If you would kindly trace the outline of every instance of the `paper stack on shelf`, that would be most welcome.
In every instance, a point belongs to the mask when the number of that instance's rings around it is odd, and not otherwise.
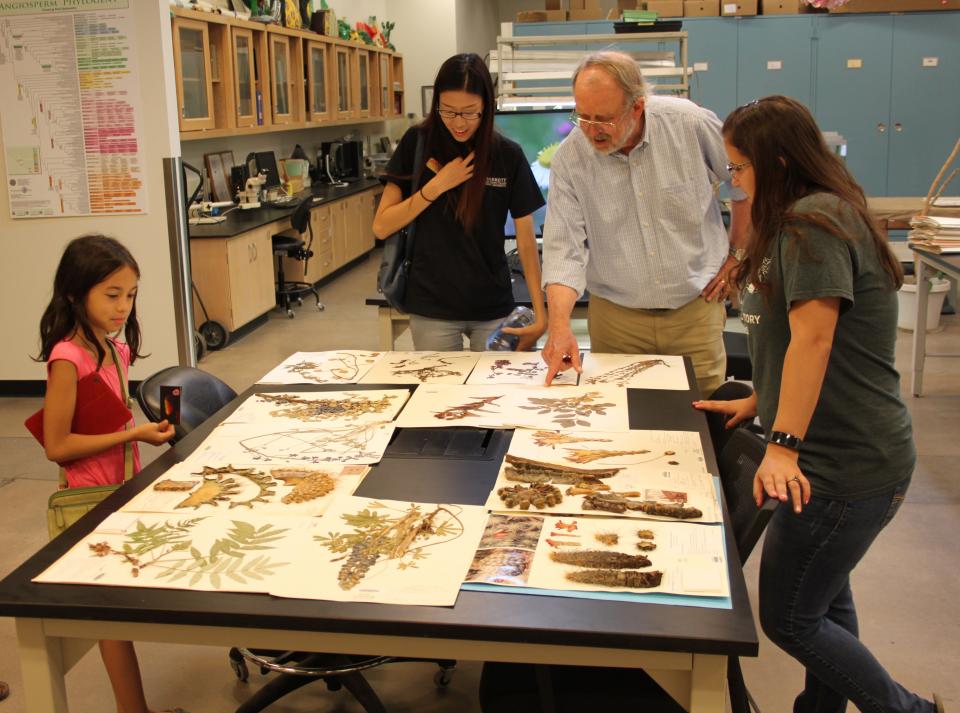
[[[910,247],[935,253],[960,254],[960,218],[940,216],[917,216],[912,219],[910,223],[913,229],[908,236]]]

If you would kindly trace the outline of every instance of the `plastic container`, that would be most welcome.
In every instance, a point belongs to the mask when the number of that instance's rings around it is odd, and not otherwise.
[[[513,334],[506,334],[502,331],[504,327],[519,328],[529,326],[535,322],[535,314],[530,308],[519,306],[512,311],[490,336],[487,341],[485,347],[486,351],[515,351],[519,342],[520,336]]]

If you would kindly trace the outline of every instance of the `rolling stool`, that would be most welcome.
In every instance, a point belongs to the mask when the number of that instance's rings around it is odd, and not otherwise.
[[[300,235],[277,234],[272,237],[272,248],[277,264],[276,297],[277,303],[290,319],[296,316],[290,305],[292,297],[302,306],[302,294],[311,293],[315,297],[317,309],[323,311],[324,307],[315,288],[311,283],[300,281],[286,281],[283,266],[284,257],[302,261],[305,275],[309,259],[313,254],[311,248],[313,240],[312,226],[309,219],[309,215],[312,204],[312,197],[307,196],[297,207],[291,216],[291,227]],[[309,231],[309,242],[305,243],[301,236]]]

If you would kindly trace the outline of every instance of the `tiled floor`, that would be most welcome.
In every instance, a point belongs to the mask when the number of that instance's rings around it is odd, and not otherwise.
[[[878,658],[906,686],[926,695],[936,689],[945,699],[948,710],[960,710],[960,571],[960,525],[960,376],[956,359],[928,358],[924,398],[906,398],[913,415],[920,461],[907,502],[854,575],[863,638]],[[327,309],[322,313],[305,304],[291,321],[275,312],[267,323],[222,351],[208,355],[200,364],[241,391],[292,351],[340,348],[377,348],[376,309],[362,304],[371,291],[378,261],[373,257],[320,290]],[[0,399],[0,577],[7,574],[45,542],[44,502],[54,486],[56,471],[22,427],[23,419],[39,407],[40,399]],[[227,663],[226,651],[222,648],[143,644],[139,648],[148,697],[157,708],[181,705],[196,713],[226,713],[235,709],[261,679],[256,673],[248,686],[237,683]],[[462,661],[452,685],[442,693],[433,687],[431,665],[405,664],[373,670],[367,676],[391,712],[479,711],[476,695],[480,664]],[[800,667],[761,637],[760,657],[743,661],[748,686],[765,713],[787,712],[803,678]],[[114,710],[99,657],[91,653],[68,675],[68,693],[72,710],[89,713]],[[278,713],[358,711],[348,693],[330,693],[316,683],[300,690],[269,709]],[[24,712],[13,622],[4,618],[0,622],[0,678],[11,684],[12,696],[0,704],[0,713]],[[951,316],[944,330],[929,337],[929,351],[960,353],[960,321]],[[901,372],[909,369],[910,349],[909,334],[901,333],[896,354]],[[745,568],[752,599],[756,601],[757,556]],[[411,348],[408,333],[399,340],[398,348]],[[144,460],[151,460],[158,451],[147,446]],[[25,351],[34,345],[17,345]]]

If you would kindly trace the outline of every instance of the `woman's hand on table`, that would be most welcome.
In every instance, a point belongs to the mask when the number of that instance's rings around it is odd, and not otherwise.
[[[734,400],[698,400],[693,402],[693,407],[698,410],[720,413],[726,416],[725,428],[729,429],[744,421],[751,420],[756,416],[757,410],[756,393],[746,398]]]

